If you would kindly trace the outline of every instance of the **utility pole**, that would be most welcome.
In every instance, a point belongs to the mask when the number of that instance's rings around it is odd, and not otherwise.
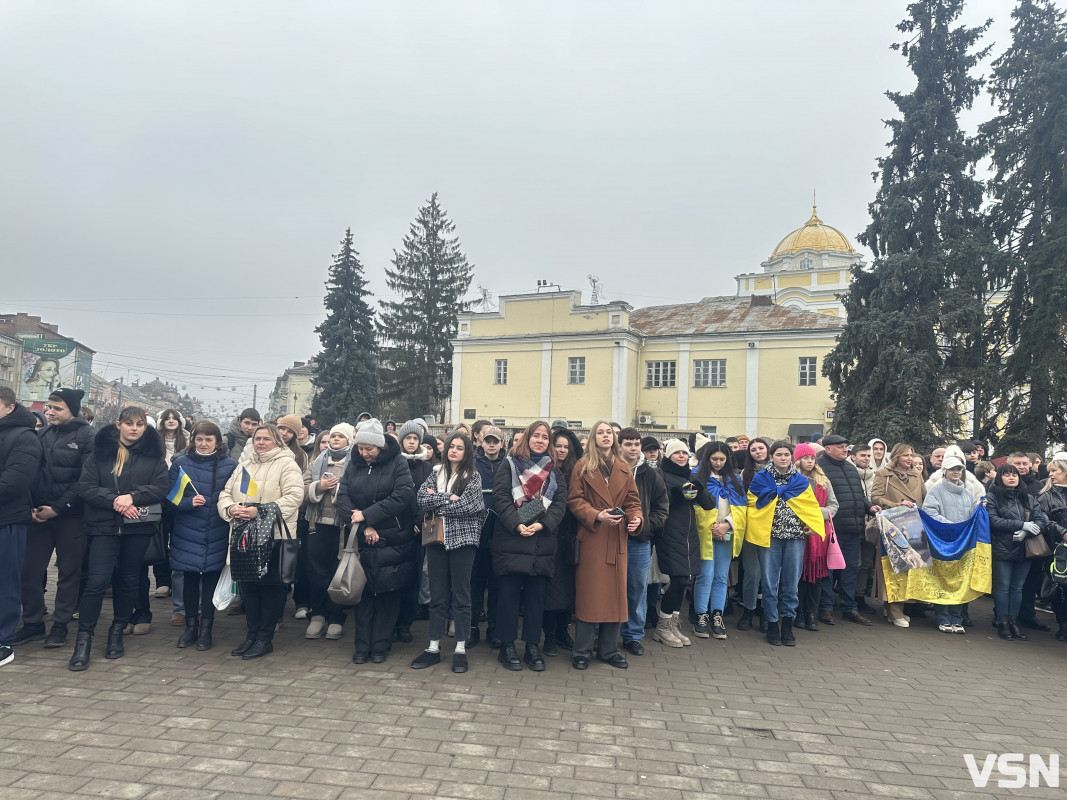
[[[253,398],[252,407],[255,408],[257,399],[258,384],[254,384],[253,391]]]

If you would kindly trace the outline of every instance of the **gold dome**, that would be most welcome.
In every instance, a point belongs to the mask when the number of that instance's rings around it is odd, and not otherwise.
[[[812,214],[804,226],[786,235],[777,246],[771,255],[770,260],[786,255],[798,253],[803,250],[828,251],[851,253],[857,252],[846,237],[837,229],[826,225],[818,218],[814,204]]]

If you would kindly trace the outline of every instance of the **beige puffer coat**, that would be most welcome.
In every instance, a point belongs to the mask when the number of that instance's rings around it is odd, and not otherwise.
[[[294,536],[299,510],[304,498],[304,485],[302,472],[288,448],[277,447],[263,454],[253,454],[248,462],[239,465],[231,476],[221,494],[217,506],[219,513],[223,518],[232,523],[233,519],[228,512],[229,507],[243,502],[254,503],[275,502]],[[257,493],[247,495],[240,491],[243,472],[246,468],[257,487]],[[275,538],[282,538],[282,532],[276,527]]]

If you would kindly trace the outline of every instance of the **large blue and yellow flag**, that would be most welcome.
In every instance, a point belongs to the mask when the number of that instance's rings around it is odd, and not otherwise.
[[[794,472],[786,486],[778,486],[768,470],[764,469],[756,473],[748,490],[748,502],[746,540],[763,547],[770,547],[771,526],[778,501],[784,501],[805,526],[809,527],[821,537],[825,539],[825,524],[819,504],[812,490],[809,480],[798,472]]]
[[[166,497],[166,499],[176,506],[181,502],[186,487],[192,484],[191,480],[182,466],[178,466],[178,475],[174,485]]]
[[[936,604],[951,605],[966,603],[992,591],[992,564],[989,519],[985,506],[980,503],[967,521],[953,524],[940,522],[919,509],[932,560],[932,566],[915,567],[895,574],[883,545],[881,550],[883,574],[885,578],[889,602],[922,601]]]
[[[743,493],[733,486],[733,481],[724,483],[712,475],[707,482],[707,488],[717,507],[710,510],[706,510],[694,504],[700,547],[700,556],[702,560],[713,560],[713,543],[712,526],[717,522],[719,500],[724,497],[729,504],[733,526],[732,534],[733,556],[738,556],[744,540],[747,522],[747,500]]]

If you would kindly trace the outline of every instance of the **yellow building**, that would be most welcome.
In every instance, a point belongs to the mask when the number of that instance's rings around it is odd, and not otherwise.
[[[809,221],[783,238],[758,273],[738,275],[736,297],[707,297],[695,303],[634,309],[624,302],[582,306],[579,291],[500,296],[498,311],[460,314],[453,363],[452,424],[486,417],[499,425],[519,428],[536,419],[564,419],[579,429],[603,418],[644,429],[703,432],[719,439],[742,433],[805,440],[829,427],[834,408],[821,367],[843,324],[843,307],[835,295],[847,291],[851,268],[864,262],[843,233],[821,222],[814,207]]]
[[[564,419],[579,429],[602,417],[648,430],[699,431],[722,438],[743,433],[803,439],[825,428],[832,407],[826,381],[821,374],[823,356],[833,347],[841,321],[833,317],[772,304],[770,297],[710,297],[691,304],[650,307],[635,311],[626,302],[582,306],[579,291],[501,296],[496,312],[469,312],[460,315],[453,364],[452,424],[485,418],[507,427],[521,427],[536,419]]]

